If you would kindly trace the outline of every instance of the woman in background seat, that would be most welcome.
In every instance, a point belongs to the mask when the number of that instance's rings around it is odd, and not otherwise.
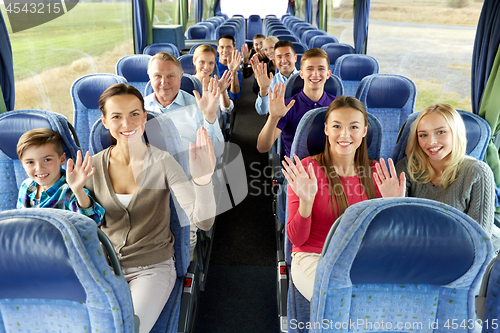
[[[406,149],[406,157],[400,160],[395,167],[392,159],[388,159],[389,169],[382,158],[377,166],[377,172],[374,177],[384,197],[406,196],[424,198],[442,202],[462,211],[478,222],[491,237],[496,250],[500,247],[500,231],[494,224],[495,185],[492,172],[487,164],[472,157],[466,155],[467,142],[465,125],[459,113],[448,104],[439,103],[430,106],[423,110],[411,126]],[[396,174],[400,174],[399,180]]]
[[[368,159],[366,138],[368,122],[366,110],[363,104],[354,97],[339,96],[329,106],[325,116],[325,133],[327,137],[324,153],[301,160],[294,154],[295,164],[290,158],[285,157],[283,172],[290,186],[288,194],[288,205],[289,215],[287,223],[287,234],[293,245],[291,276],[295,286],[307,300],[311,300],[313,291],[316,268],[326,237],[335,220],[351,205],[364,200],[381,197],[379,192],[372,179],[375,161]]]

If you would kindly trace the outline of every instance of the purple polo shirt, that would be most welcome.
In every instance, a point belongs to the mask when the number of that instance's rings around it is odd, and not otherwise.
[[[296,101],[292,108],[288,111],[286,115],[279,120],[277,127],[282,131],[281,135],[283,142],[286,155],[290,157],[290,153],[293,140],[297,127],[303,115],[310,110],[321,107],[328,106],[336,97],[325,92],[319,101],[315,102],[306,96],[303,91],[284,101],[286,106],[293,99]]]

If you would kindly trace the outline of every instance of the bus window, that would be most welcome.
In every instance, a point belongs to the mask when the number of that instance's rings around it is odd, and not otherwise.
[[[254,14],[258,15],[262,18],[269,14],[275,14],[278,18],[287,12],[288,0],[275,0],[271,1],[267,0],[259,0],[253,1],[245,6],[242,6],[242,2],[233,0],[221,0],[220,3],[221,8],[221,12],[226,14],[230,17],[236,14],[242,15],[246,18],[251,15]]]
[[[15,109],[41,109],[57,112],[67,116],[71,122],[73,118],[73,108],[70,92],[71,85],[79,77],[93,73],[115,73],[115,66],[118,59],[127,54],[133,54],[132,20],[131,3],[119,1],[94,1],[79,3],[67,13],[51,21],[32,28],[14,33],[9,30],[13,54],[15,81]],[[7,19],[5,7],[2,3],[0,7],[3,17]]]
[[[472,55],[476,29],[482,6],[482,1],[462,0],[436,0],[432,2],[420,0],[410,2],[403,0],[387,0],[383,1],[372,1],[371,5],[367,53],[375,57],[380,62],[380,73],[400,74],[408,77],[416,83],[418,91],[417,95],[416,110],[421,110],[427,106],[439,102],[448,103],[455,108],[471,111],[471,71]]]
[[[178,7],[180,2],[176,0],[155,0],[154,11],[153,25],[171,25],[173,24],[178,25],[179,21],[178,17],[179,9]]]

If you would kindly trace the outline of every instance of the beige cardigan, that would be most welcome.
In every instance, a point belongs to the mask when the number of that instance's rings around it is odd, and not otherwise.
[[[180,205],[187,215],[190,221],[203,230],[208,230],[213,224],[216,211],[215,201],[211,183],[204,186],[199,186],[188,180],[185,174],[180,166],[171,155],[154,147],[149,146],[144,160],[143,175],[131,200],[128,207],[124,207],[118,199],[111,184],[108,169],[109,158],[111,147],[100,152],[93,157],[93,165],[96,169],[94,176],[87,182],[86,186],[95,200],[100,203],[105,210],[104,223],[101,228],[111,241],[120,260],[121,265],[125,267],[132,267],[150,265],[170,259],[174,253],[174,238],[170,230],[170,188],[173,191]]]

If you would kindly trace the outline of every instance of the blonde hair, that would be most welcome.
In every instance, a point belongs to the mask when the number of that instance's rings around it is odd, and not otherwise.
[[[165,52],[159,52],[157,53],[151,57],[148,63],[148,73],[151,66],[154,60],[156,59],[164,61],[170,61],[174,62],[174,63],[179,70],[181,77],[183,73],[183,69],[181,64],[177,58],[175,56]]]
[[[327,63],[327,67],[325,68],[329,69],[330,64],[330,60],[327,53],[323,50],[318,48],[312,48],[303,53],[300,64],[301,68],[305,68],[305,61],[311,58],[322,58],[326,59]]]
[[[329,187],[332,206],[335,208],[335,201],[337,202],[338,212],[338,216],[342,215],[349,205],[346,194],[343,189],[342,182],[335,169],[333,162],[333,158],[331,155],[331,146],[327,137],[324,151],[313,157],[325,172],[329,183]],[[368,199],[376,198],[375,188],[373,182],[371,168],[372,161],[368,158],[368,149],[366,136],[363,137],[360,145],[357,149],[354,157],[354,161],[361,184]],[[337,109],[344,108],[349,108],[361,112],[364,119],[364,127],[368,126],[368,118],[366,109],[362,102],[354,97],[348,96],[338,96],[329,106],[325,115],[325,125],[330,114]],[[340,194],[336,189],[341,188]]]
[[[430,106],[423,110],[411,126],[407,145],[405,150],[408,160],[407,169],[412,180],[424,183],[429,183],[437,176],[429,161],[427,154],[423,151],[419,144],[418,139],[417,128],[420,121],[425,115],[437,113],[443,116],[449,125],[453,138],[452,150],[444,162],[443,167],[443,171],[440,178],[439,186],[444,189],[454,182],[457,176],[458,168],[466,153],[467,142],[465,125],[462,118],[458,112],[448,104],[439,103]]]
[[[274,45],[280,40],[277,37],[273,36],[267,36],[269,37],[265,38],[264,42],[272,42],[274,48]]]
[[[57,153],[59,157],[64,153],[63,150],[62,138],[59,133],[49,129],[43,128],[38,128],[25,132],[20,138],[17,145],[17,153],[20,160],[21,160],[24,153],[28,148],[33,147],[40,147],[49,144],[53,144],[55,152]]]
[[[217,53],[215,49],[211,46],[207,44],[202,44],[196,48],[193,54],[193,63],[201,54],[206,53],[212,53],[216,59],[217,56]]]

